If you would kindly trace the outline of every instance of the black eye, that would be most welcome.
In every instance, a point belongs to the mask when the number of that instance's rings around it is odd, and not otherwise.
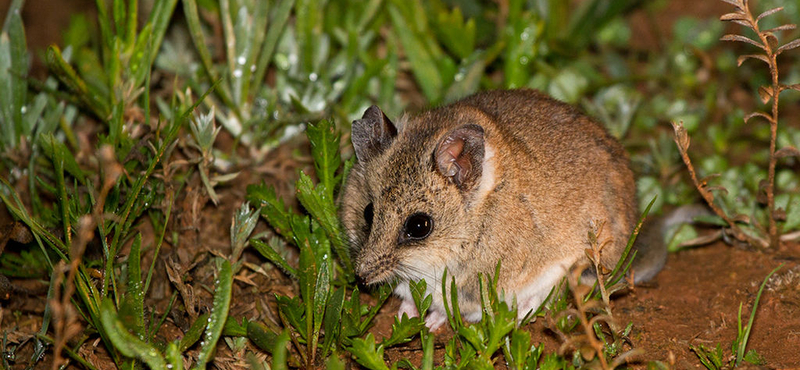
[[[373,222],[374,212],[374,210],[373,203],[369,203],[365,208],[363,212],[364,220],[366,221],[366,225],[368,230],[371,229],[371,226]]]
[[[405,222],[403,231],[406,237],[413,240],[423,239],[429,236],[433,229],[433,221],[431,217],[424,213],[417,213],[408,217]]]

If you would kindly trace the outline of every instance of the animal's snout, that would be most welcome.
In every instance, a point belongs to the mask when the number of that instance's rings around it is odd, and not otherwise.
[[[386,281],[393,275],[394,259],[389,255],[383,255],[372,258],[362,258],[357,263],[355,267],[356,274],[362,284],[369,285],[377,284]]]

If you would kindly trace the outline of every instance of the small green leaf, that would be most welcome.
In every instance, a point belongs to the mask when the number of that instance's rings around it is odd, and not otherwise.
[[[753,349],[751,349],[744,355],[743,360],[749,363],[756,365],[764,365],[766,362],[764,358]]]
[[[697,238],[699,235],[694,226],[690,224],[682,224],[677,226],[674,230],[669,230],[671,231],[670,236],[668,240],[667,247],[668,251],[674,252],[680,249],[679,246],[683,243],[690,240]]]
[[[176,340],[168,344],[165,355],[166,357],[166,361],[168,362],[167,369],[174,370],[183,370],[183,358],[179,349]]]
[[[353,270],[349,252],[342,237],[335,201],[327,188],[321,183],[314,186],[309,176],[301,171],[300,176],[296,183],[297,193],[297,198],[303,206],[314,218],[324,230],[333,245],[337,256],[344,266],[345,271],[348,275],[348,281]]]
[[[98,91],[93,91],[88,87],[86,83],[62,57],[60,49],[55,44],[48,47],[46,55],[46,62],[50,71],[78,97],[84,106],[90,110],[99,118],[103,120],[108,120],[112,112],[109,104],[105,99],[108,97],[103,95]]]
[[[179,343],[179,347],[178,348],[181,353],[185,352],[187,350],[199,340],[207,324],[209,315],[210,314],[206,313],[201,315],[194,321],[190,327],[184,334]]]
[[[70,152],[66,145],[58,140],[51,134],[48,134],[39,136],[39,144],[47,157],[54,163],[58,162],[63,164],[64,169],[71,175],[75,177],[80,183],[85,183],[85,175],[75,160],[75,156]]]
[[[375,339],[371,332],[363,339],[359,338],[355,338],[349,350],[355,357],[356,361],[357,362],[368,369],[375,370],[389,370],[389,369],[384,362],[383,355],[384,349],[381,345],[376,348]]]
[[[278,198],[273,187],[263,184],[258,185],[248,185],[246,198],[249,202],[254,203],[257,207],[261,207],[261,213],[276,231],[287,240],[294,240],[294,235],[292,232],[290,221],[290,212],[286,209],[282,200]]]
[[[531,346],[531,336],[529,332],[522,330],[514,329],[511,333],[508,343],[508,346],[504,348],[504,352],[506,352],[506,357],[513,368],[520,369],[524,369],[530,355],[534,352],[535,346]]]
[[[465,23],[460,7],[456,7],[450,12],[443,10],[438,13],[438,23],[436,29],[439,34],[443,45],[461,59],[467,58],[475,49],[476,24],[474,19],[470,19]]]
[[[229,316],[225,323],[222,333],[223,336],[243,337],[247,336],[247,328],[250,322],[248,319],[244,318],[241,319],[241,323],[237,322],[235,318],[231,316]]]
[[[307,338],[306,323],[307,318],[304,314],[305,312],[305,307],[299,297],[290,298],[288,297],[276,295],[276,301],[279,311],[290,325],[292,327],[299,333],[302,338]]]
[[[119,315],[127,325],[125,326],[141,339],[144,339],[144,293],[142,289],[141,270],[141,234],[136,234],[128,256],[127,265],[127,287],[120,306]]]
[[[324,316],[328,302],[329,294],[331,287],[331,279],[329,269],[332,264],[323,262],[319,267],[316,281],[313,299],[313,304],[314,308],[313,313],[313,321],[314,323],[312,340],[311,345],[316,347],[321,328],[324,320]]]
[[[287,346],[290,341],[290,336],[288,331],[284,330],[278,337],[279,338],[275,341],[275,345],[272,351],[273,356],[272,369],[277,370],[288,370],[287,360],[288,358],[288,351]]]
[[[251,239],[250,243],[260,254],[278,267],[288,275],[293,278],[297,278],[297,270],[290,266],[286,260],[282,257],[271,247],[264,242],[260,240],[256,239]]]
[[[327,303],[327,307],[325,311],[324,324],[324,328],[325,334],[322,345],[322,356],[327,357],[334,343],[334,340],[340,340],[342,323],[341,318],[345,295],[345,288],[341,287],[334,290]]]
[[[401,318],[394,316],[394,322],[392,325],[392,333],[390,337],[384,339],[381,344],[381,347],[390,347],[394,345],[408,342],[424,328],[425,324],[421,317],[417,316],[417,317],[410,318],[404,313]]]
[[[328,198],[333,199],[334,193],[338,180],[336,173],[341,165],[341,158],[339,150],[340,142],[340,135],[336,130],[335,126],[330,120],[322,120],[316,124],[312,124],[307,127],[306,133],[310,143],[317,177],[320,183],[325,187]]]
[[[409,288],[411,292],[412,298],[418,311],[420,317],[424,317],[430,307],[432,303],[432,295],[427,294],[427,282],[423,279],[418,281],[409,281]]]
[[[267,327],[255,321],[250,321],[247,326],[247,337],[257,346],[263,350],[271,353],[274,349],[273,347],[278,339],[279,335],[274,332]]]
[[[486,341],[487,339],[484,334],[479,325],[475,325],[463,326],[463,325],[459,327],[458,332],[459,336],[463,337],[477,352],[483,352],[486,348]]]
[[[141,360],[145,363],[152,369],[166,369],[166,362],[164,358],[155,347],[148,343],[129,333],[118,317],[114,309],[113,304],[110,299],[104,299],[100,308],[100,318],[102,323],[103,329],[111,342],[123,355]]]
[[[208,322],[204,336],[203,345],[198,356],[196,368],[204,369],[216,348],[216,344],[220,337],[226,321],[228,317],[233,283],[231,266],[229,261],[223,260],[218,273],[213,302],[214,304]]]

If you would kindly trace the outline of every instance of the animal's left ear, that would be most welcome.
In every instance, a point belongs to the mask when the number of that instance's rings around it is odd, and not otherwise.
[[[483,161],[485,152],[484,130],[481,126],[474,124],[465,124],[454,129],[445,135],[439,142],[434,152],[434,157],[437,169],[440,174],[448,178],[462,191],[468,191],[477,185],[481,177]]]

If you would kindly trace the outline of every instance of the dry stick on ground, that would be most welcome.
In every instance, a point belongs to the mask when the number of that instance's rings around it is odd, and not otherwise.
[[[730,34],[723,36],[720,40],[744,42],[755,46],[763,50],[764,54],[753,54],[743,55],[738,58],[738,66],[750,58],[761,60],[769,66],[772,82],[770,87],[759,87],[759,94],[764,104],[772,100],[771,115],[761,112],[752,112],[744,118],[746,122],[755,117],[762,117],[770,123],[770,151],[768,169],[768,183],[764,190],[767,196],[768,230],[768,240],[747,234],[735,224],[736,220],[729,217],[713,202],[714,197],[705,180],[699,182],[688,156],[689,138],[682,124],[673,124],[675,130],[676,140],[684,162],[687,166],[695,186],[715,213],[726,221],[733,233],[735,238],[754,246],[778,248],[781,240],[780,232],[776,223],[777,213],[775,209],[775,172],[777,160],[784,156],[800,156],[800,152],[791,146],[776,151],[778,120],[778,96],[784,90],[791,89],[800,91],[800,84],[787,86],[779,83],[777,63],[777,56],[783,52],[800,46],[800,39],[789,42],[779,47],[775,32],[794,29],[795,24],[788,24],[762,31],[758,25],[758,20],[784,9],[780,7],[768,10],[754,18],[750,10],[747,0],[721,0],[737,7],[734,12],[723,15],[720,19],[724,21],[730,21],[752,29],[758,37],[759,42],[741,35]]]

